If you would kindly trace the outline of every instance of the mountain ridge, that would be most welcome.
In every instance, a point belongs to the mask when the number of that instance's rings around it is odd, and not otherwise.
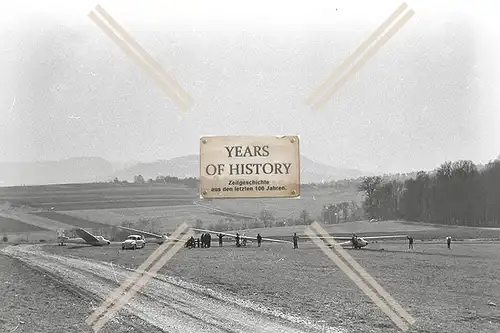
[[[122,180],[132,181],[135,175],[142,175],[145,179],[154,178],[160,175],[183,178],[192,177],[199,178],[199,154],[191,154],[164,160],[157,160],[153,162],[123,163],[113,163],[101,157],[77,157],[56,161],[20,162],[8,162],[0,163],[0,186],[39,185],[73,183],[84,183],[108,181],[115,178]],[[355,178],[370,174],[355,169],[339,168],[316,162],[306,157],[301,154],[301,183],[307,183],[314,182],[318,183],[349,178]]]
[[[160,175],[166,176],[167,175],[183,178],[190,177],[199,177],[199,154],[192,154],[165,160],[158,160],[154,162],[146,163],[140,163],[117,172],[112,176],[121,179],[131,180],[136,175],[142,175],[145,179],[154,178]],[[301,183],[324,182],[349,178],[357,178],[364,175],[368,175],[368,173],[353,169],[335,167],[316,162],[302,155],[301,156]],[[170,172],[161,172],[168,169]]]

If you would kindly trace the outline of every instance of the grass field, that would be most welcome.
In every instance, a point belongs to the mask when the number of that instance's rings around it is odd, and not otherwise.
[[[362,236],[399,234],[415,236],[415,250],[408,251],[406,241],[377,242],[360,251],[347,251],[418,321],[408,332],[500,332],[500,317],[496,307],[487,303],[500,301],[500,272],[499,243],[462,240],[470,239],[500,239],[500,229],[442,226],[396,221],[369,222],[360,221],[324,226],[328,232],[337,235],[348,235],[356,233]],[[222,248],[182,250],[160,271],[172,278],[203,285],[207,293],[218,292],[274,307],[292,316],[309,320],[318,324],[341,325],[355,332],[398,332],[393,323],[311,242],[301,238],[298,250],[293,250],[290,245],[266,244],[261,248],[254,247],[236,248],[229,242]],[[353,200],[360,202],[360,194],[353,192],[336,192],[332,189],[305,188],[300,199],[269,199],[200,201],[196,191],[182,186],[159,185],[151,186],[95,184],[0,188],[0,201],[10,202],[14,207],[0,219],[0,227],[15,233],[45,237],[54,234],[53,229],[62,226],[94,229],[126,222],[136,222],[144,219],[159,221],[163,231],[171,231],[184,221],[193,226],[198,218],[207,225],[225,217],[240,219],[257,217],[262,209],[270,210],[279,220],[298,216],[301,210],[306,209],[314,219],[319,214],[323,205]],[[115,245],[104,247],[45,245],[45,251],[108,262],[133,269],[139,266],[158,245],[148,244],[145,249],[136,251],[123,251]],[[245,230],[247,236],[260,232],[264,237],[289,237],[295,232],[303,236],[306,225]],[[445,248],[444,237],[449,235],[455,239],[452,251]]]
[[[360,236],[395,235],[408,235],[412,236],[417,240],[426,240],[443,239],[447,236],[451,236],[454,240],[477,239],[495,240],[500,239],[500,228],[477,228],[457,226],[446,226],[407,222],[405,221],[381,221],[377,222],[361,221],[352,222],[330,225],[322,223],[322,227],[330,234],[340,236],[350,236],[354,233]],[[255,235],[259,233],[264,236],[283,239],[288,239],[295,233],[304,237],[305,229],[309,226],[302,226],[264,228],[241,230],[236,230],[232,232],[243,232],[247,235]]]
[[[197,192],[182,185],[171,184],[137,185],[95,184],[72,184],[29,187],[0,188],[0,199],[11,203],[17,211],[16,206],[25,205],[27,209],[18,208],[23,214],[11,214],[0,219],[0,232],[9,233],[19,233],[26,232],[42,235],[45,240],[50,234],[39,233],[50,228],[52,238],[54,229],[63,227],[67,229],[79,227],[93,229],[103,228],[110,225],[118,225],[124,222],[137,222],[143,220],[154,221],[158,231],[168,232],[174,230],[182,221],[193,227],[197,219],[203,221],[205,227],[224,218],[232,218],[242,220],[258,217],[260,210],[266,209],[273,213],[279,221],[298,216],[304,208],[315,218],[325,204],[354,200],[360,202],[361,198],[359,193],[329,189],[321,189],[304,186],[300,199],[272,199],[199,200]],[[499,238],[500,234],[495,230],[460,227],[447,227],[403,222],[387,221],[370,223],[363,221],[324,226],[328,232],[338,235],[355,233],[367,236],[374,234],[411,234],[417,239],[429,239],[442,238],[449,235],[457,239],[488,238]],[[285,228],[281,227],[244,230],[247,235],[260,233],[269,237],[288,237],[295,232],[303,234],[305,226],[293,226]],[[14,216],[19,215],[19,220]]]
[[[246,200],[242,199],[224,200],[214,200],[206,206],[211,206],[224,210],[231,211],[254,216],[258,216],[262,208],[273,212],[276,217],[281,218],[293,217],[297,218],[302,210],[306,210],[314,217],[319,216],[324,205],[329,204],[334,204],[346,201],[349,202],[353,200],[359,204],[363,198],[359,193],[351,192],[337,191],[333,189],[328,189],[309,188],[301,190],[301,199],[260,199]]]
[[[186,205],[165,207],[143,207],[133,208],[111,209],[95,209],[89,210],[67,211],[61,212],[68,216],[71,216],[90,221],[98,221],[105,224],[112,225],[118,225],[123,222],[137,222],[141,220],[159,221],[161,230],[168,231],[175,229],[180,224],[184,222],[194,226],[196,219],[200,219],[207,223],[216,222],[223,217],[213,213],[208,209],[190,204]]]
[[[52,207],[57,211],[67,211],[93,209],[104,209],[142,207],[153,207],[192,204],[193,200],[199,200],[199,194],[197,190],[186,187],[182,185],[170,184],[139,185],[133,184],[124,185],[112,184],[70,184],[68,185],[56,185],[17,187],[0,188],[0,202],[5,201],[17,206],[24,205],[44,209],[48,209]],[[361,197],[359,193],[351,191],[337,191],[333,189],[322,189],[305,186],[301,189],[301,199],[250,199],[214,200],[206,204],[225,209],[238,207],[238,213],[258,214],[260,210],[266,207],[276,212],[278,216],[308,208],[312,211],[321,209],[323,204],[354,200],[359,202]]]
[[[35,232],[46,231],[46,229],[36,226],[24,223],[17,220],[0,216],[0,235],[3,234],[16,233]]]
[[[312,243],[299,243],[299,250],[293,250],[290,245],[266,244],[260,248],[254,246],[235,248],[232,244],[208,249],[183,249],[159,272],[180,283],[176,278],[205,286],[207,295],[216,292],[274,307],[291,316],[314,322],[346,327],[349,332],[398,332],[396,327],[366,295]],[[500,301],[500,259],[498,255],[500,243],[456,242],[449,251],[445,244],[432,242],[417,243],[414,250],[408,251],[404,242],[385,242],[371,245],[371,249],[357,250],[348,250],[349,254],[373,276],[382,287],[417,320],[408,332],[430,333],[445,332],[464,333],[474,332],[491,333],[500,331],[500,316],[496,307],[488,304]],[[115,246],[98,248],[94,247],[62,247],[46,245],[45,250],[50,252],[108,262],[133,269],[138,267],[158,245],[147,245],[144,250],[124,251]]]
[[[31,214],[60,222],[76,227],[83,228],[92,228],[90,229],[98,228],[109,227],[109,224],[92,222],[88,220],[77,217],[56,212],[37,212]]]
[[[109,184],[69,184],[67,185],[55,185],[20,187],[0,188],[0,201],[7,201],[16,206],[24,205],[44,209],[48,209],[52,207],[57,211],[66,210],[99,209],[114,208],[166,206],[191,203],[195,192],[193,190],[181,185],[170,184],[152,185],[137,185],[131,184],[127,185]]]
[[[151,220],[159,222],[159,230],[168,231],[173,229],[183,221],[193,226],[198,218],[207,225],[217,222],[221,219],[228,218],[239,220],[258,218],[260,212],[265,209],[271,212],[278,219],[297,218],[302,210],[307,210],[313,218],[319,215],[324,205],[346,201],[360,202],[361,198],[360,194],[354,191],[337,191],[333,189],[321,189],[303,185],[301,199],[266,199],[200,200],[197,190],[181,185],[171,184],[137,185],[103,184],[69,184],[65,185],[55,185],[0,188],[0,202],[8,202],[14,207],[27,207],[29,214],[62,223],[70,227],[99,228],[108,225],[118,225],[124,222],[137,222],[141,220]],[[0,231],[3,224],[0,220]]]

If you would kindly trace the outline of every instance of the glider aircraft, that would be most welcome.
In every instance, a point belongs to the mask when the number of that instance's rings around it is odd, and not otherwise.
[[[236,238],[236,234],[232,234],[223,232],[220,232],[203,229],[192,228],[192,230],[200,232],[213,234],[216,235],[221,234],[224,236],[229,237]],[[262,241],[274,242],[281,243],[293,244],[292,242],[284,240],[281,240],[269,238],[264,238],[263,236]],[[253,241],[257,241],[257,237],[252,237],[243,235],[239,235],[240,239],[242,240]]]
[[[143,236],[147,236],[149,237],[144,237],[147,243],[153,243],[162,244],[167,241],[172,239],[175,240],[179,241],[180,239],[171,238],[169,237],[165,234],[161,235],[144,231],[127,227],[119,226],[119,228],[129,231],[131,231]]]
[[[394,236],[378,236],[360,237],[356,236],[348,237],[343,237],[327,236],[323,237],[319,236],[313,237],[308,237],[314,239],[322,239],[324,240],[329,239],[344,241],[336,245],[343,246],[349,245],[356,249],[360,249],[368,245],[370,240],[394,239],[398,239],[407,238],[407,235],[396,235]]]
[[[60,245],[64,245],[64,243],[87,244],[94,246],[110,245],[110,241],[101,236],[96,236],[83,229],[80,228],[75,230],[75,231],[80,238],[69,238],[63,234],[65,233],[60,232],[58,236],[58,240],[60,243]]]
[[[336,244],[342,246],[351,246],[356,249],[360,249],[367,246],[372,240],[393,239],[398,239],[407,238],[407,235],[395,235],[393,236],[372,236],[364,237],[354,236],[354,243],[353,241],[353,237],[345,237],[327,236],[323,237],[319,236],[308,238],[321,239],[325,240],[328,239],[332,239],[338,241],[345,241]],[[164,242],[170,239],[167,235],[160,235],[131,228],[119,226],[119,228],[148,236],[147,242],[162,244]],[[227,233],[204,229],[192,228],[192,230],[202,233],[209,233],[216,236],[220,234],[226,237],[236,238],[236,234]],[[293,244],[291,241],[268,238],[263,237],[262,241],[281,243]],[[257,237],[239,235],[244,247],[246,241],[252,242],[253,241],[257,241]],[[178,241],[180,239],[174,239]]]

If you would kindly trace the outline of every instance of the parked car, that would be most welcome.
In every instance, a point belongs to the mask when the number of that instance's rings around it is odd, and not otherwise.
[[[144,248],[145,246],[145,240],[143,236],[139,235],[131,235],[123,242],[122,243],[122,248],[123,250],[128,249],[133,249]]]

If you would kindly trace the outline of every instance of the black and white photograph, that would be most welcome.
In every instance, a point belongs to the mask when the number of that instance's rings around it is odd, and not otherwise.
[[[164,333],[400,333],[500,333],[500,60],[498,5],[494,0],[266,1],[192,0],[102,1],[20,0],[0,4],[0,321],[1,333]]]

